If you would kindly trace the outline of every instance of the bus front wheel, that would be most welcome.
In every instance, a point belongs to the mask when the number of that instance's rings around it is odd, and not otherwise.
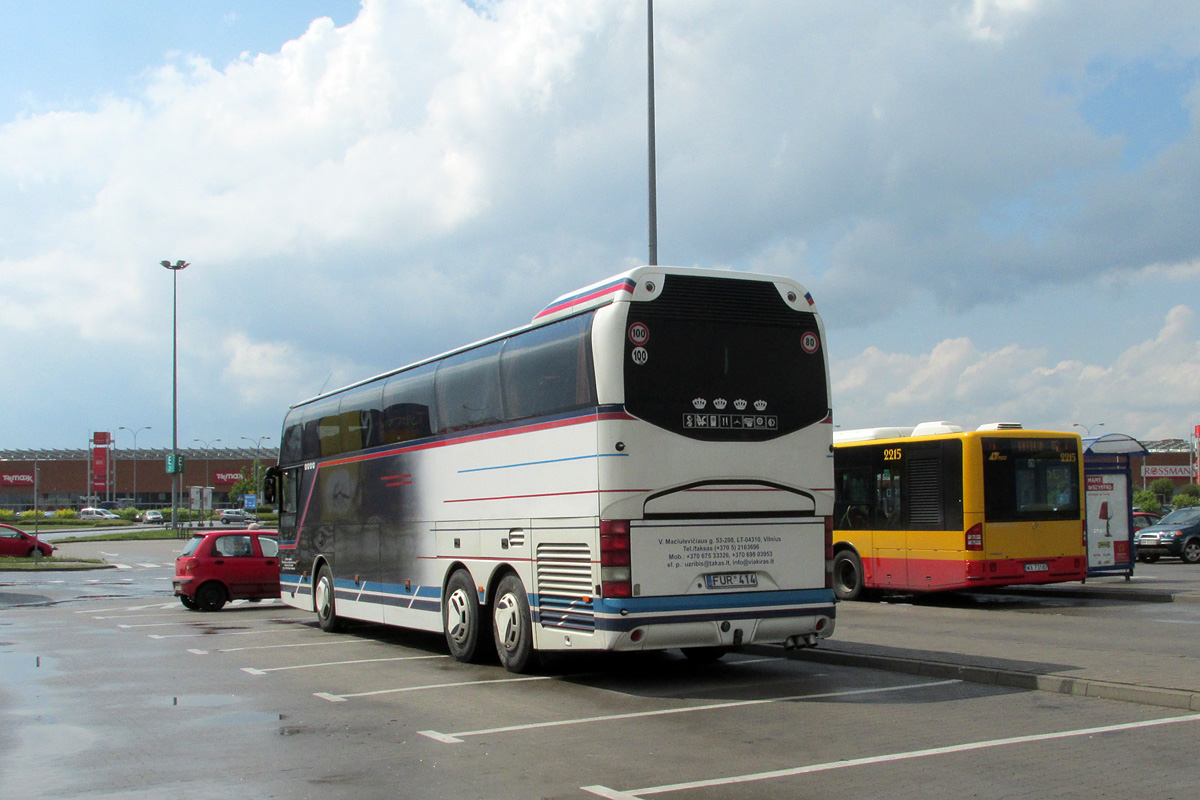
[[[497,589],[493,615],[493,630],[497,653],[502,664],[508,670],[515,673],[525,673],[536,665],[536,655],[533,647],[531,616],[527,594],[519,577],[510,573],[502,579]]]
[[[328,566],[322,566],[318,572],[316,583],[314,587],[314,606],[321,629],[327,632],[337,632],[341,627],[341,621],[336,613],[335,586],[331,571]]]
[[[468,572],[461,569],[452,574],[447,584],[442,610],[445,637],[452,656],[460,662],[473,662],[478,660],[480,655],[480,608],[477,591]]]
[[[837,553],[834,558],[832,567],[833,575],[833,588],[838,600],[857,600],[863,595],[863,570],[861,560],[853,551],[844,550]]]

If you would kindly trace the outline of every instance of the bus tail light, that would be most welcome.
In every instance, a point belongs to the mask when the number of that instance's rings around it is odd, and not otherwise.
[[[833,560],[834,556],[833,543],[833,516],[825,516],[824,521],[825,568],[825,589],[833,589]]]
[[[965,549],[968,551],[983,551],[983,533],[982,524],[976,524],[967,530],[965,537]]]
[[[632,597],[630,542],[630,525],[628,520],[600,520],[600,552],[602,597]]]
[[[1086,553],[1088,547],[1088,543],[1087,528],[1088,522],[1085,515],[1085,518],[1081,521],[1082,541],[1082,545]]]

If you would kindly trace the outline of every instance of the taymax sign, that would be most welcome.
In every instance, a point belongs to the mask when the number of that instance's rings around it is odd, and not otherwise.
[[[34,476],[32,472],[23,473],[10,472],[0,473],[0,486],[19,486],[32,488],[34,485]]]

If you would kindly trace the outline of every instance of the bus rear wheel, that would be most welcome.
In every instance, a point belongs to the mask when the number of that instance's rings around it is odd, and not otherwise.
[[[523,673],[535,668],[537,661],[532,641],[532,626],[530,609],[527,595],[520,578],[512,573],[502,579],[497,589],[493,610],[493,631],[497,653],[502,665],[508,670],[515,673]]]
[[[314,586],[314,608],[318,617],[318,622],[322,630],[328,632],[335,632],[341,629],[341,621],[336,612],[335,586],[331,571],[328,566],[322,566],[318,572],[316,582]]]
[[[444,634],[451,654],[459,662],[477,662],[482,654],[480,644],[480,622],[481,614],[477,591],[469,573],[461,569],[452,574],[447,584],[442,610]]]
[[[863,570],[860,558],[853,552],[849,550],[842,550],[835,555],[832,566],[833,578],[833,588],[838,600],[857,600],[863,595]]]

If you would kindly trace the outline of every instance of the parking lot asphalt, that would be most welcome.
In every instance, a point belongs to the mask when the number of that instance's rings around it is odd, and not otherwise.
[[[1000,589],[989,592],[885,597],[873,602],[839,603],[835,634],[818,647],[790,652],[790,658],[819,663],[875,668],[914,675],[1200,711],[1200,568],[1171,561],[1138,565],[1132,578],[1105,575],[1084,582]],[[183,544],[177,540],[63,544],[63,554],[95,558],[157,561],[167,566]],[[750,652],[781,656],[782,647],[749,647]]]

